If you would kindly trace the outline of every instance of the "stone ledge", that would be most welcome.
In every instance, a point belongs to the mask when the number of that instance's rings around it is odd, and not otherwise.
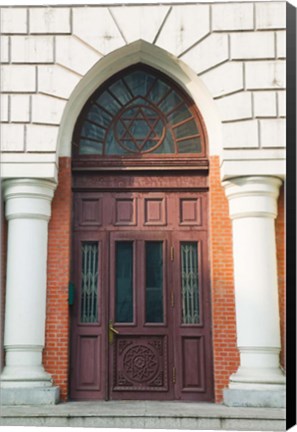
[[[4,418],[0,419],[0,426],[24,426],[47,427],[71,427],[112,428],[157,429],[204,430],[221,430],[264,431],[285,431],[285,420],[268,420],[238,419],[215,419],[201,418],[197,419],[189,418],[155,418],[151,417],[139,418],[135,417],[131,418],[91,417],[46,417],[48,418],[40,417],[36,418]]]
[[[8,426],[49,426],[71,427],[138,428],[210,430],[263,430],[270,431],[285,430],[285,410],[278,408],[259,408],[229,407],[219,404],[212,403],[149,401],[87,401],[82,402],[67,402],[52,406],[19,406],[2,407],[0,424]]]
[[[231,407],[258,407],[277,408],[281,408],[285,407],[285,391],[279,390],[252,390],[230,389],[224,389],[224,404]]]
[[[0,392],[0,396],[1,405],[8,405],[12,406],[19,405],[53,405],[58,403],[60,394],[59,387],[37,387],[33,388],[1,388]]]

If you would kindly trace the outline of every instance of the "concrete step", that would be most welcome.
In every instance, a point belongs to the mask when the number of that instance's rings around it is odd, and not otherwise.
[[[44,406],[1,406],[0,426],[5,426],[76,427],[126,428],[149,429],[180,429],[199,430],[276,431],[285,430],[285,409],[279,408],[262,408],[228,407],[223,405],[208,403],[174,402],[132,401],[113,401],[101,402],[70,402]]]

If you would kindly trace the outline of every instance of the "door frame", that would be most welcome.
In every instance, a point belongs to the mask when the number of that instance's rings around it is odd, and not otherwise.
[[[206,207],[202,207],[203,217],[206,222],[206,228],[198,227],[196,232],[205,236],[204,246],[207,248],[208,241],[208,179],[205,171],[199,175],[199,171],[195,173],[182,171],[158,172],[120,172],[118,171],[114,173],[108,172],[98,174],[92,173],[91,175],[83,171],[81,172],[75,172],[73,176],[73,193],[82,196],[88,196],[92,197],[95,195],[101,196],[106,192],[112,192],[118,194],[130,194],[134,192],[150,192],[154,194],[169,192],[178,192],[188,194],[202,194],[205,198]],[[207,289],[207,303],[209,311],[209,340],[210,352],[208,356],[207,362],[210,363],[208,382],[211,382],[210,390],[205,401],[210,401],[214,399],[213,356],[211,318],[211,302],[210,269],[209,263],[207,261],[205,276]],[[106,369],[109,362],[108,355],[109,348],[107,338],[108,331],[107,327],[109,319],[110,307],[109,295],[102,293],[102,300],[104,305],[105,315],[104,329],[101,330],[105,335],[105,359],[101,370],[106,374]],[[79,229],[76,221],[77,215],[81,210],[73,199],[74,205],[73,232],[75,237],[81,229],[84,239],[98,231],[98,227],[93,227],[92,224],[83,226]],[[114,230],[108,234],[104,231],[105,239],[105,249],[108,254],[108,260],[105,260],[106,286],[109,284],[109,277],[108,262],[110,258],[111,251],[109,249],[110,242],[107,236],[116,235],[123,236],[127,235],[128,229],[123,231],[123,227],[119,227],[118,231]],[[110,371],[107,378],[102,399],[108,400],[110,392]],[[147,232],[146,236],[150,236],[157,231],[157,227],[150,227]],[[186,230],[181,232],[181,236],[184,234],[193,232],[194,227],[190,227]],[[73,262],[74,264],[77,245],[72,248],[73,252]],[[171,238],[171,230],[161,232]],[[71,365],[69,379],[71,383],[73,372]],[[172,358],[176,358],[180,357],[180,353],[173,353]],[[101,220],[101,229],[104,228],[104,220]],[[73,277],[78,266],[74,266],[73,271]],[[169,248],[168,246],[167,259],[169,259]],[[176,326],[172,323],[172,332]],[[73,323],[73,317],[71,317],[71,327]],[[140,399],[147,399],[144,394],[144,398],[138,397]],[[189,399],[195,400],[195,396]],[[169,279],[173,275],[168,275]],[[73,345],[70,350],[73,351]],[[92,399],[91,396],[86,399]],[[145,234],[144,230],[141,234]],[[175,236],[179,233],[175,232]]]

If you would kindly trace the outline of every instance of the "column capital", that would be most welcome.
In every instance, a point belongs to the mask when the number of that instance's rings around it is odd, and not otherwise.
[[[263,217],[276,218],[277,214],[277,200],[279,193],[279,189],[282,183],[281,179],[277,177],[267,176],[249,176],[245,177],[236,177],[222,183],[225,189],[226,195],[229,201],[230,218],[233,219],[248,217]]]
[[[49,181],[38,179],[11,179],[3,181],[3,195],[6,202],[6,216],[7,220],[21,218],[42,219],[48,221],[51,214],[51,202],[56,188],[56,184]]]

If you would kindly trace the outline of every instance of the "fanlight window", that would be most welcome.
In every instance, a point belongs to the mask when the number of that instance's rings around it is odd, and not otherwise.
[[[89,155],[106,156],[134,156],[202,153],[204,149],[204,140],[202,127],[200,123],[197,111],[193,103],[171,80],[149,68],[139,66],[135,68],[131,68],[114,77],[93,94],[85,106],[77,123],[74,138],[75,156],[82,157]]]

